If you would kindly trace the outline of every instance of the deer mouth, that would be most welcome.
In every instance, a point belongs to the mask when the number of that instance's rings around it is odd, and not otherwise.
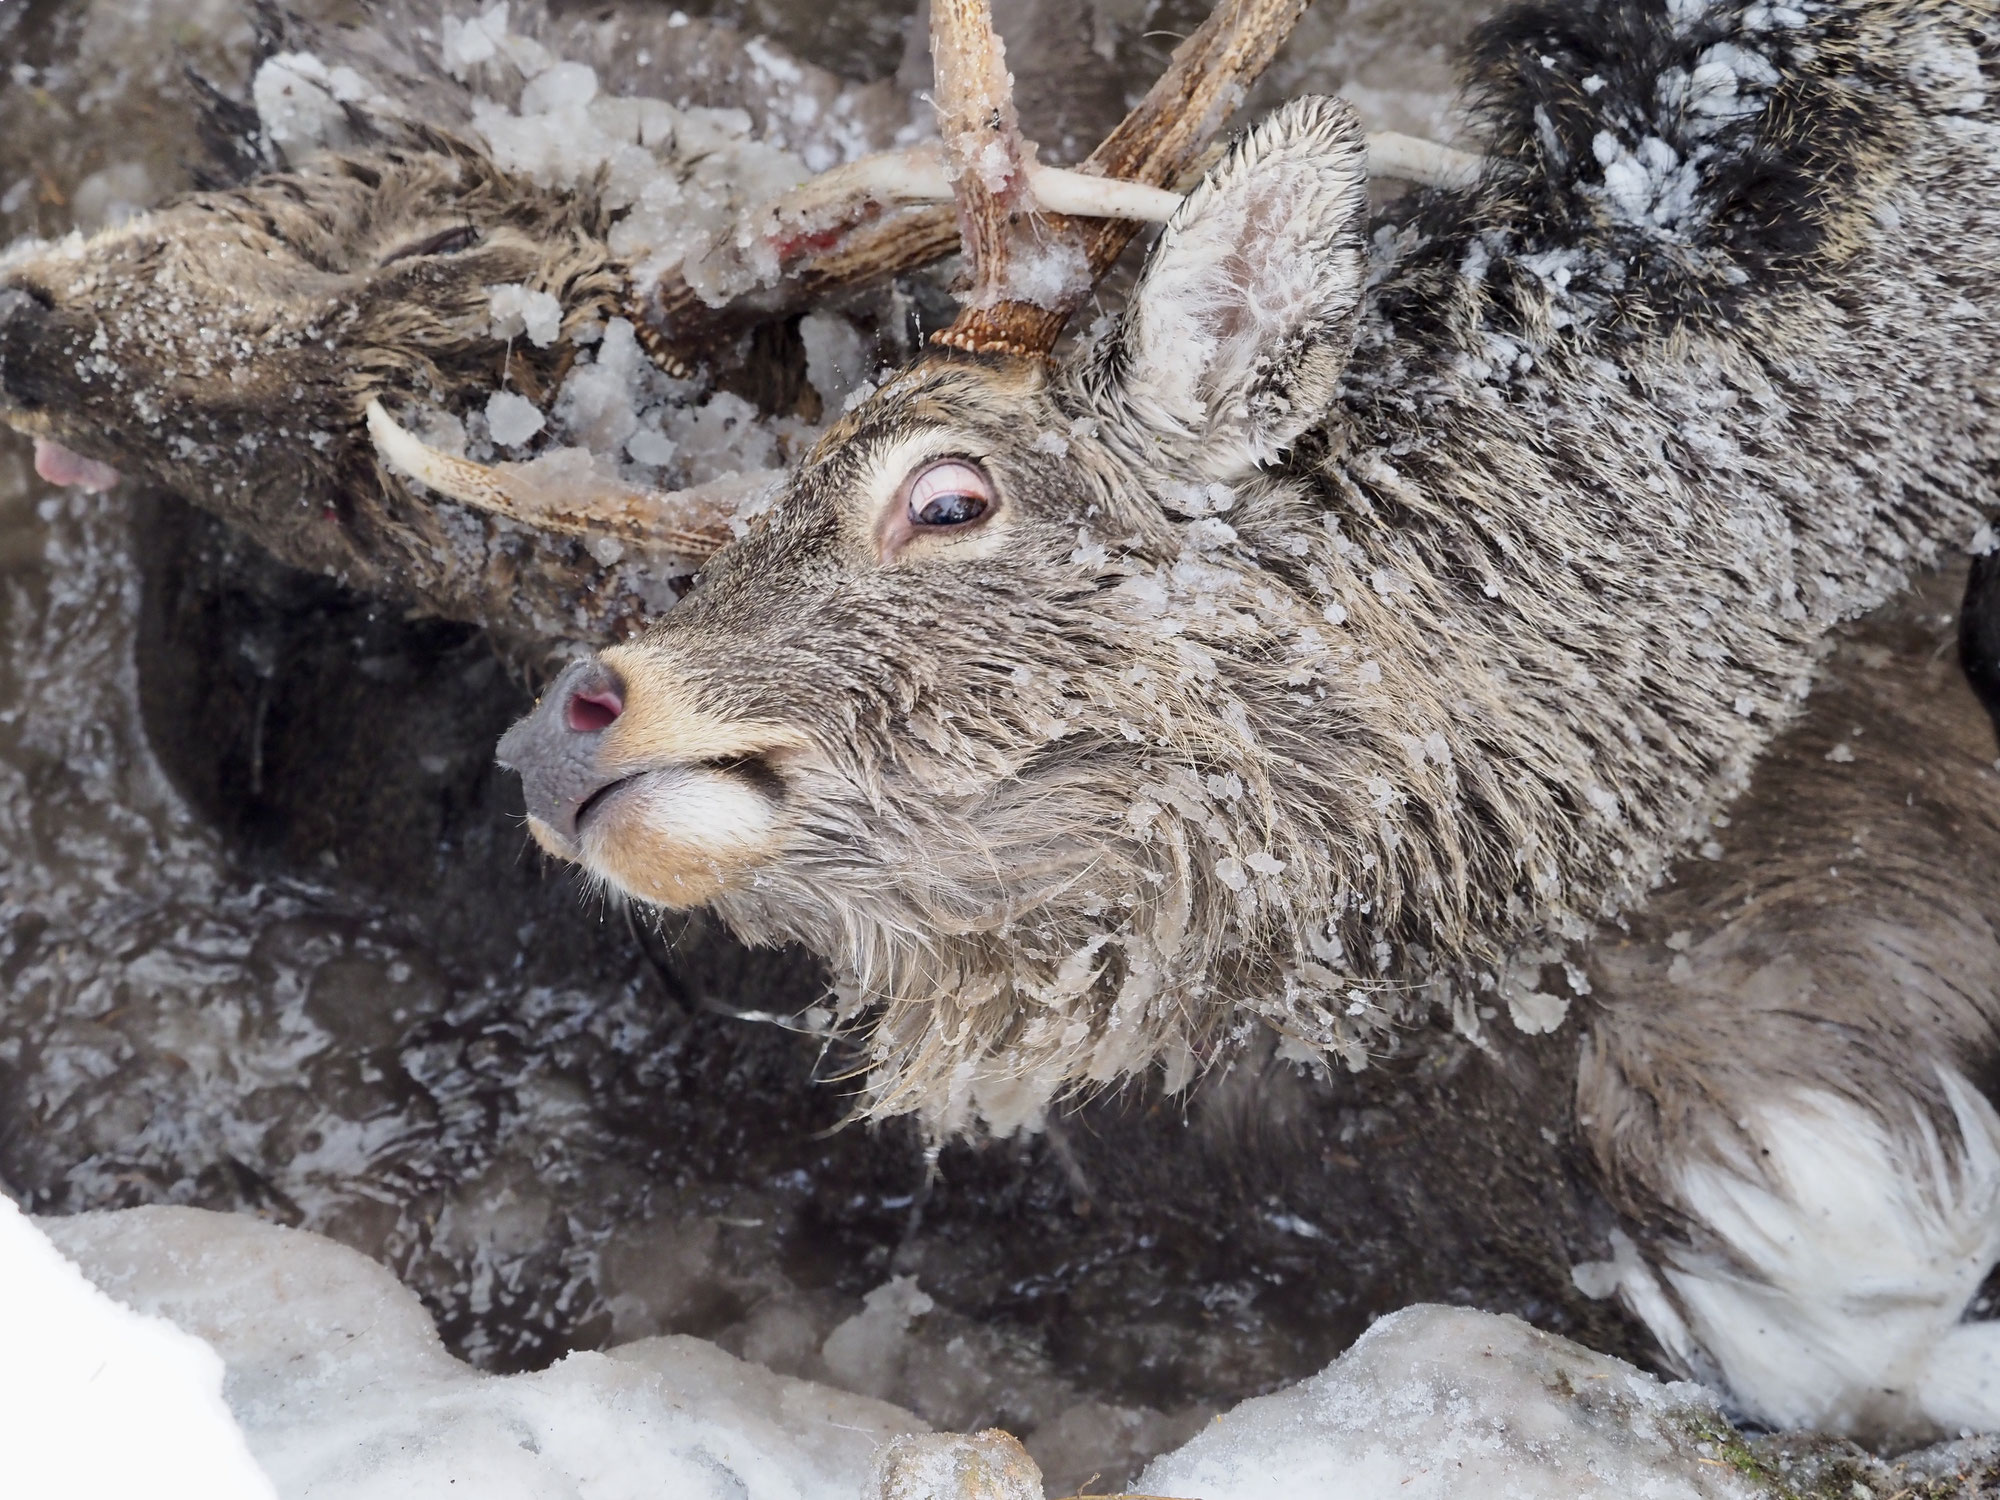
[[[678,908],[700,903],[769,858],[777,845],[784,813],[783,785],[776,773],[756,757],[728,757],[655,767],[618,778],[594,789],[578,804],[563,854],[614,886],[647,901]]]
[[[50,438],[35,436],[35,469],[39,477],[51,484],[99,493],[109,490],[121,482],[123,475],[114,467],[78,454]]]
[[[569,835],[580,849],[595,829],[625,821],[628,810],[636,824],[677,845],[732,841],[743,821],[762,822],[754,813],[775,814],[786,798],[784,779],[764,756],[721,756],[646,768],[604,783],[577,804]]]
[[[93,493],[109,491],[126,477],[119,469],[76,452],[50,435],[54,428],[53,420],[46,412],[20,409],[0,409],[0,421],[13,431],[33,441],[35,471],[44,482],[61,487],[72,487]]]
[[[49,312],[48,298],[21,288],[0,287],[0,422],[34,441],[36,473],[49,484],[98,492],[109,490],[123,479],[118,469],[70,449],[56,438],[57,424],[44,400],[43,379],[24,365],[32,362],[23,359],[33,346],[47,342],[40,320]]]
[[[619,778],[602,786],[587,796],[578,806],[574,816],[573,829],[574,835],[580,840],[593,818],[620,792],[632,787],[650,773],[641,772]]]

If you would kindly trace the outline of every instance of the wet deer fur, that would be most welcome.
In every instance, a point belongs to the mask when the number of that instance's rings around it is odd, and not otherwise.
[[[553,769],[521,754],[543,843],[642,900],[709,903],[752,941],[800,941],[835,964],[846,1014],[868,1026],[867,1108],[920,1111],[941,1129],[1032,1120],[1051,1097],[1158,1064],[1183,1083],[1247,1025],[1274,1026],[1300,1052],[1360,1064],[1425,1007],[1500,1004],[1529,1030],[1556,1025],[1566,1000],[1543,982],[1599,924],[1640,903],[1678,849],[1726,838],[1714,820],[1808,688],[1823,634],[1974,534],[1991,502],[2000,200],[1990,7],[1857,3],[1810,8],[1629,4],[1515,9],[1478,34],[1470,67],[1494,169],[1474,192],[1429,195],[1380,226],[1364,219],[1353,116],[1334,101],[1295,101],[1245,137],[1166,228],[1127,310],[1068,364],[942,352],[903,371],[828,433],[753,535],[722,552],[684,605],[594,667],[618,679],[624,715]],[[942,455],[983,465],[999,498],[980,525],[883,549],[904,477]]]

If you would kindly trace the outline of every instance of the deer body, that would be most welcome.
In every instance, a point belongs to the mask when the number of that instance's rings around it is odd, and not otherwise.
[[[1337,102],[1295,101],[1249,134],[1169,222],[1125,311],[1062,365],[1017,353],[1025,281],[987,267],[953,345],[900,373],[826,434],[754,531],[718,555],[689,599],[643,635],[574,666],[504,744],[543,845],[643,901],[711,905],[752,941],[800,941],[833,963],[845,1016],[868,1031],[867,1109],[920,1112],[938,1130],[1030,1124],[1055,1097],[1159,1065],[1174,1088],[1260,1022],[1295,1056],[1360,1064],[1425,1007],[1548,1031],[1588,989],[1578,944],[1643,899],[1677,851],[1728,852],[1726,803],[1805,694],[1830,626],[1880,602],[1985,521],[2000,444],[1991,374],[2000,343],[2000,137],[1992,8],[1858,3],[1806,8],[1686,4],[1524,8],[1493,24],[1474,49],[1492,172],[1367,235],[1356,124]],[[1890,1436],[2000,1423],[2000,1344],[1955,1320],[2000,1249],[2000,1119],[1982,1093],[2000,1001],[1982,955],[1941,1012],[1884,955],[1809,987],[1813,1021],[1734,1074],[1727,1028],[1676,987],[1625,981],[1580,1075],[1579,1122],[1635,1231],[1589,1279],[1624,1298],[1681,1367],[1708,1372],[1757,1415]],[[1903,1037],[1862,1064],[1824,1040],[1858,1030]]]
[[[1819,637],[1977,528],[2000,438],[1986,401],[2000,308],[1980,268],[2000,250],[2000,161],[1969,15],[1928,7],[1838,6],[1793,24],[1738,6],[1669,13],[1613,7],[1516,14],[1481,45],[1497,173],[1364,244],[1356,128],[1341,106],[1304,101],[1251,135],[1170,224],[1124,317],[1069,366],[949,353],[918,362],[830,431],[756,533],[714,559],[703,587],[654,629],[584,670],[614,680],[621,716],[553,761],[517,740],[543,842],[646,900],[710,901],[749,937],[800,940],[843,967],[854,1007],[875,1009],[876,1108],[919,1108],[943,1125],[1020,1123],[1061,1090],[1163,1063],[1183,1079],[1248,1015],[1355,1064],[1416,1006],[1500,997],[1531,1030],[1562,1015],[1539,970],[1648,890],[1678,848],[1710,838],[1711,820],[1808,687]],[[911,527],[901,485],[944,458],[970,461],[993,486],[970,524]]]

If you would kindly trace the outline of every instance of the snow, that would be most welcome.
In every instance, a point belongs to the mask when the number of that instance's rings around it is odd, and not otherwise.
[[[6,1329],[6,1358],[0,1361],[0,1431],[9,1493],[24,1496],[146,1495],[161,1500],[266,1500],[274,1494],[223,1402],[223,1363],[208,1346],[159,1317],[134,1313],[93,1286],[4,1196],[0,1198],[0,1326]]]
[[[594,1500],[854,1500],[880,1441],[924,1426],[901,1409],[751,1366],[698,1339],[647,1338],[606,1353],[574,1353],[542,1372],[506,1377],[484,1375],[447,1355],[421,1302],[380,1265],[316,1235],[194,1209],[150,1208],[40,1221],[50,1241],[133,1313],[92,1290],[7,1207],[8,1301],[30,1312],[47,1306],[50,1334],[82,1308],[130,1339],[170,1340],[186,1371],[147,1380],[151,1412],[130,1382],[132,1414],[40,1377],[47,1404],[84,1420],[130,1422],[147,1443],[83,1443],[107,1463],[130,1454],[137,1494],[155,1495],[177,1452],[189,1451],[188,1473],[216,1479],[203,1493],[224,1500],[278,1493],[334,1500],[469,1494],[492,1500],[587,1496]],[[79,1340],[68,1361],[88,1380],[93,1346]],[[65,1280],[74,1290],[67,1304],[52,1295]],[[249,1453],[271,1478],[260,1486]]]
[[[1301,1494],[1355,1500],[1439,1500],[1443,1497],[1506,1497],[1510,1500],[1711,1500],[1762,1493],[1724,1461],[1701,1432],[1727,1432],[1712,1395],[1689,1383],[1664,1384],[1628,1365],[1535,1330],[1517,1319],[1450,1307],[1409,1308],[1380,1321],[1328,1370],[1288,1390],[1241,1404],[1180,1449],[1151,1463],[1132,1489],[1148,1494],[1218,1500],[1273,1500]]]
[[[913,1414],[875,1398],[773,1373],[690,1336],[645,1337],[601,1353],[573,1353],[538,1373],[487,1376],[449,1356],[420,1300],[380,1264],[318,1235],[197,1209],[156,1207],[29,1221],[0,1198],[0,1295],[11,1342],[0,1394],[14,1475],[58,1464],[63,1482],[34,1493],[366,1500],[472,1494],[491,1500],[676,1496],[676,1500],[1038,1500],[1041,1470],[1013,1438],[1001,1433],[931,1435]],[[1758,1493],[1716,1449],[1731,1434],[1711,1395],[1691,1384],[1669,1384],[1509,1317],[1426,1305],[1385,1317],[1325,1371],[1286,1391],[1242,1403],[1147,1469],[1134,1488],[1150,1495],[1250,1500],[1307,1494],[1355,1500],[1506,1496],[1513,1500],[1724,1500]],[[913,1278],[894,1278],[826,1342],[826,1364],[850,1386],[892,1385],[910,1324],[934,1311]],[[1052,1424],[1077,1445],[1108,1449],[1153,1418],[1083,1400]]]

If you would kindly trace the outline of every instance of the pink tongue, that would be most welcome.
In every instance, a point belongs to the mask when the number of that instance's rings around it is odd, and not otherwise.
[[[35,442],[35,463],[38,476],[52,484],[77,487],[94,492],[107,491],[120,482],[122,475],[112,467],[81,456],[50,440],[37,438]]]

